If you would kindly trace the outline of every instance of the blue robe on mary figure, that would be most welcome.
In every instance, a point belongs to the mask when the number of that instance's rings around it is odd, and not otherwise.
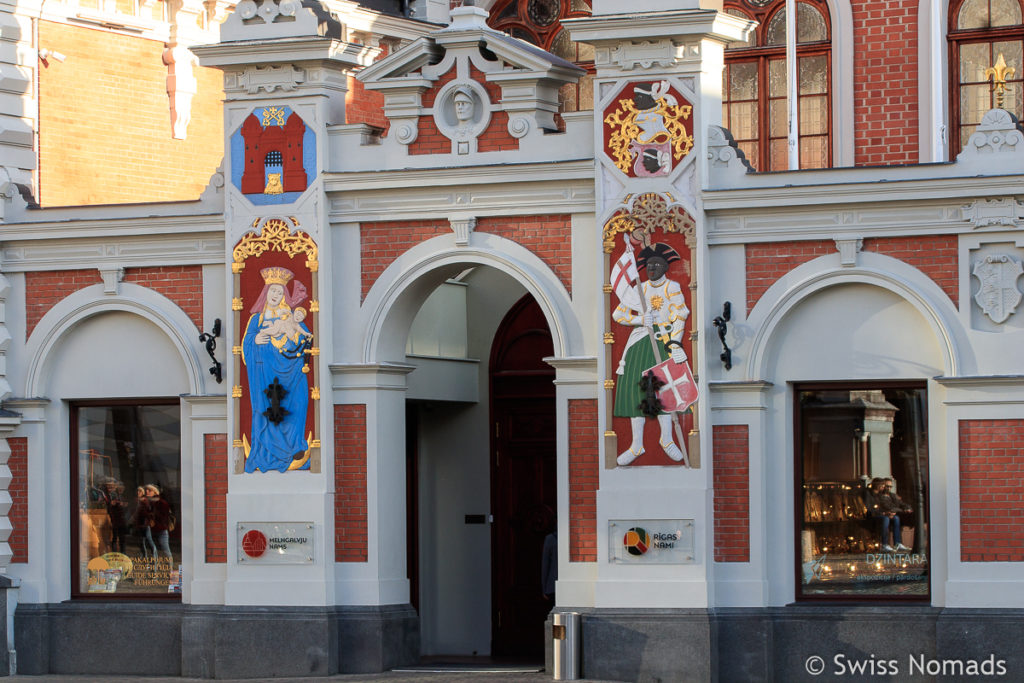
[[[266,324],[276,320],[278,311],[290,311],[286,305],[277,310],[251,315],[243,339],[243,360],[247,369],[252,415],[250,442],[251,449],[245,462],[245,472],[276,470],[284,473],[297,460],[302,458],[309,447],[306,432],[307,411],[309,400],[309,387],[307,377],[302,370],[305,361],[298,342],[282,335],[271,339],[265,344],[255,344],[256,336]],[[265,391],[276,379],[286,392],[279,406],[286,411],[282,420],[275,424],[265,415],[272,403]],[[309,469],[308,461],[299,469]],[[309,329],[301,324],[304,333]]]

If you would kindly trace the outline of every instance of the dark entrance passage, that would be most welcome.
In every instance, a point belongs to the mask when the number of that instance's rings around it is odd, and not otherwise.
[[[491,497],[494,520],[492,529],[492,656],[541,659],[544,653],[543,624],[551,605],[543,596],[540,579],[541,553],[545,536],[554,529],[556,503],[556,426],[554,370],[541,359],[553,355],[551,334],[540,308],[528,294],[512,306],[495,335],[490,360],[492,434],[491,439]]]

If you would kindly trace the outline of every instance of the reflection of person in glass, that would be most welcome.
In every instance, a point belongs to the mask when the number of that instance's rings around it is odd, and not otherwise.
[[[874,478],[871,483],[870,490],[867,497],[867,505],[871,516],[880,520],[882,550],[889,552],[901,552],[911,550],[901,542],[901,522],[899,514],[903,512],[912,512],[912,508],[905,502],[892,490],[894,481],[890,478]],[[892,529],[892,545],[889,541],[890,533]]]
[[[138,486],[136,508],[131,519],[136,533],[139,537],[144,557],[157,557],[157,549],[152,536],[153,514],[144,486]]]
[[[147,500],[149,504],[152,516],[152,530],[161,554],[173,560],[173,556],[169,543],[169,536],[171,516],[171,509],[170,504],[164,497],[160,488],[154,484],[149,484],[145,486]]]
[[[111,477],[103,481],[103,493],[111,528],[111,542],[110,547],[112,551],[126,553],[125,541],[128,525],[127,505],[123,499],[124,484]]]
[[[243,338],[243,362],[246,366],[252,413],[250,443],[245,465],[246,472],[275,470],[285,472],[295,460],[302,460],[309,446],[305,433],[309,393],[308,379],[303,372],[304,360],[302,352],[312,335],[302,321],[305,311],[295,317],[292,307],[306,298],[306,288],[296,280],[289,296],[285,287],[294,277],[292,272],[282,267],[269,267],[261,270],[265,285],[251,313]]]

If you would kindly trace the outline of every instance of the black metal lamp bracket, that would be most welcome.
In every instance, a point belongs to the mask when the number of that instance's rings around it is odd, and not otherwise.
[[[199,335],[199,341],[205,343],[205,347],[213,363],[209,370],[210,374],[213,375],[218,383],[222,383],[223,379],[222,372],[222,364],[215,358],[216,340],[221,335],[221,319],[216,318],[211,332],[205,332]]]
[[[731,357],[732,353],[726,341],[727,327],[727,323],[731,318],[731,301],[724,302],[722,315],[714,318],[713,324],[716,328],[724,350],[720,353],[720,358],[724,364],[725,370],[730,370],[732,366]]]

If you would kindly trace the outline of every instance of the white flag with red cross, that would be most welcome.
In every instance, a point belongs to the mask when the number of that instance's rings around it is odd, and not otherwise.
[[[634,310],[641,310],[642,304],[636,288],[639,278],[637,266],[634,255],[633,249],[627,236],[625,242],[625,248],[622,254],[612,267],[610,277],[610,283],[621,304],[625,307]]]
[[[698,399],[698,391],[688,361],[677,363],[671,358],[651,368],[646,372],[653,372],[658,379],[665,384],[658,390],[658,398],[665,412],[683,412]]]

